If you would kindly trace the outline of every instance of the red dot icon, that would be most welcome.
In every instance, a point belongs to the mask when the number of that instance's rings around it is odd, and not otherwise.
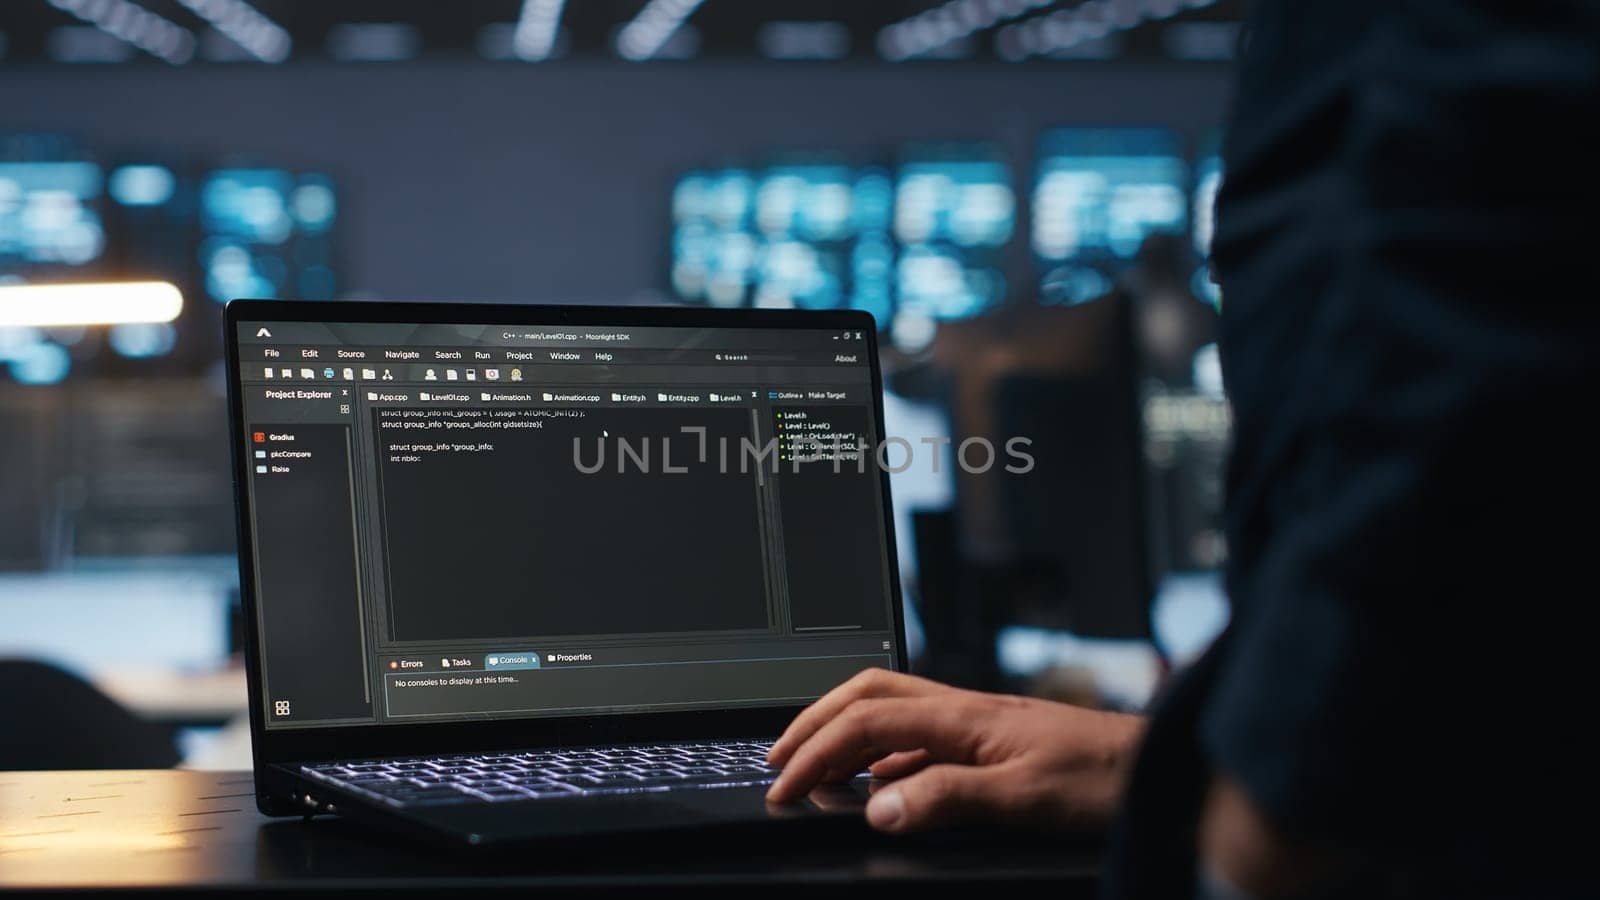
[[[264,443],[266,440],[266,436],[264,432],[254,432],[252,437],[253,443]]]

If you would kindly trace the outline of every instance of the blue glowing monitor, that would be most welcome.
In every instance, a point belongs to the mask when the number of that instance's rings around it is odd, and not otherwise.
[[[54,135],[0,134],[0,286],[36,280],[70,280],[96,274],[107,250],[107,229],[101,211],[101,198],[105,188],[103,170],[70,141]],[[73,369],[72,352],[41,328],[0,328],[0,379],[26,385],[51,385],[65,380]]]
[[[1001,251],[1015,228],[1016,204],[1011,168],[995,148],[986,144],[917,146],[908,150],[895,176],[894,233],[901,247],[896,263],[897,310],[912,316],[943,320],[969,318],[1002,303],[1007,285],[1001,270]]]
[[[1015,201],[1009,166],[1000,160],[984,158],[986,151],[973,151],[973,158],[938,158],[907,161],[901,165],[898,175],[894,222],[896,235],[905,245],[945,242],[964,248],[998,247],[1009,241],[1015,222]]]
[[[831,309],[843,305],[848,287],[847,242],[855,236],[853,171],[848,166],[833,164],[782,163],[769,166],[760,173],[754,193],[754,226],[761,239],[755,273],[753,304],[760,307]]]
[[[868,310],[885,326],[892,311],[894,252],[890,232],[894,203],[893,184],[886,170],[840,162],[837,158],[790,154],[765,166],[694,171],[679,178],[672,193],[672,287],[681,300],[713,306],[826,309],[849,307]]]
[[[293,234],[289,195],[293,186],[293,175],[287,171],[272,169],[226,169],[213,172],[202,187],[201,199],[202,223],[208,233],[237,238],[251,243],[282,244]]]
[[[163,165],[141,163],[122,165],[112,170],[108,182],[108,193],[115,202],[126,207],[160,207],[173,202],[177,195],[178,177],[172,169]]]
[[[0,161],[0,276],[38,266],[85,266],[100,258],[105,249],[105,229],[95,204],[103,189],[103,175],[100,166],[86,161]]]
[[[213,170],[204,180],[200,190],[200,219],[204,238],[199,251],[207,295],[220,304],[238,297],[332,299],[336,288],[329,238],[339,211],[332,179],[320,174],[301,174],[270,168]]]
[[[762,172],[754,194],[755,227],[764,235],[821,242],[842,241],[852,236],[854,229],[853,209],[854,177],[849,166],[818,164],[786,164],[769,167]]]
[[[894,202],[894,188],[887,171],[874,167],[858,167],[832,162],[788,161],[770,165],[762,171],[755,194],[755,225],[762,238],[753,299],[755,305],[823,309],[847,306],[872,312],[881,324],[886,324],[892,309],[892,278],[894,251],[889,235]]]
[[[759,241],[750,227],[755,180],[745,169],[732,168],[718,170],[692,172],[679,179],[672,196],[673,235],[671,280],[675,291],[684,301],[722,307],[746,306],[758,259]]]
[[[748,171],[736,167],[711,171],[693,172],[681,178],[673,193],[673,219],[677,225],[701,224],[725,230],[742,230],[749,224],[754,194],[754,179]]]
[[[1068,129],[1049,130],[1041,137],[1033,191],[1032,249],[1037,257],[1046,262],[1132,259],[1147,236],[1156,232],[1182,233],[1188,223],[1188,169],[1178,135],[1162,129]]]

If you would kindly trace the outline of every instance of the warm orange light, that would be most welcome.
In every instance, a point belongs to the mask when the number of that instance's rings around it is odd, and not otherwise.
[[[0,285],[0,326],[46,327],[170,322],[177,318],[183,308],[183,296],[176,286],[167,282],[122,282],[116,283],[41,284]]]

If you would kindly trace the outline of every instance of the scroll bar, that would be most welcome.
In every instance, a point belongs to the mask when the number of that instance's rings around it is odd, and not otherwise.
[[[351,513],[352,537],[352,566],[356,581],[356,601],[362,661],[362,680],[364,700],[369,706],[372,702],[370,691],[370,673],[365,626],[365,617],[363,601],[364,589],[361,567],[357,509],[355,494],[355,482],[353,470],[353,450],[351,444],[351,432],[347,426],[344,435],[346,446],[347,480]]]

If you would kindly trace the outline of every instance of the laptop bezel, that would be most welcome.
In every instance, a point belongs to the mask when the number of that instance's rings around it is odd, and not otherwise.
[[[657,306],[585,306],[389,301],[343,301],[317,302],[238,299],[226,304],[224,319],[226,372],[240,574],[240,595],[253,759],[259,781],[269,767],[316,760],[507,750],[518,748],[612,743],[776,736],[803,705],[737,709],[520,718],[506,720],[336,726],[290,730],[265,728],[255,570],[248,477],[238,325],[242,322],[369,322],[378,323],[552,325],[850,330],[863,332],[869,360],[877,444],[884,442],[882,381],[874,317],[862,311],[736,310]],[[890,595],[901,597],[888,472],[879,469]],[[901,603],[892,602],[894,669],[907,671],[905,622]]]

